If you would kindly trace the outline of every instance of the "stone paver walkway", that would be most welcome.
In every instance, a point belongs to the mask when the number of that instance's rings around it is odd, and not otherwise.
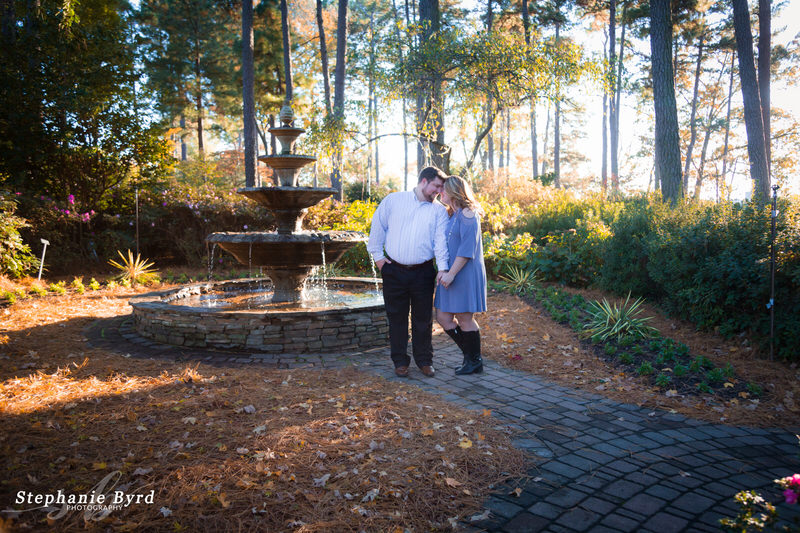
[[[772,480],[800,471],[797,431],[759,429],[719,425],[621,403],[594,394],[557,385],[543,379],[486,361],[483,375],[455,376],[452,369],[462,357],[447,336],[434,337],[436,376],[428,379],[412,367],[409,382],[463,407],[480,410],[491,409],[494,417],[522,430],[514,445],[530,451],[537,460],[520,496],[511,494],[515,487],[498,487],[497,493],[488,497],[485,506],[491,512],[486,520],[464,524],[467,531],[519,532],[626,531],[666,533],[720,531],[719,517],[735,515],[734,494],[743,489],[757,489],[774,502],[778,493]],[[91,342],[128,355],[205,361],[212,364],[261,364],[286,368],[304,367],[335,368],[351,365],[396,381],[387,350],[341,355],[281,355],[235,354],[186,350],[152,343],[138,337],[130,328],[130,319],[99,322],[88,331]],[[798,516],[795,506],[779,505],[782,518]]]

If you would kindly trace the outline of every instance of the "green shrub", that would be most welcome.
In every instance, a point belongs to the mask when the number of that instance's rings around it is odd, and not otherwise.
[[[657,225],[658,213],[665,209],[657,199],[640,196],[627,201],[624,208],[611,225],[610,229],[613,237],[604,241],[601,252],[601,263],[599,285],[603,288],[618,294],[630,293],[650,297],[659,297],[663,295],[659,286],[651,279],[648,268],[648,244]]]
[[[617,351],[617,347],[611,343],[607,343],[604,347],[604,352],[608,355],[614,355]]]
[[[712,385],[714,385],[722,382],[724,378],[723,371],[719,368],[714,368],[706,373],[706,381]]]
[[[44,296],[48,293],[46,289],[42,287],[37,285],[34,285],[29,288],[29,292],[32,294],[39,296]]]
[[[688,372],[688,370],[686,366],[682,364],[676,364],[673,369],[673,375],[676,377],[681,377],[685,376]]]
[[[651,336],[655,329],[645,324],[651,317],[638,318],[641,311],[640,307],[643,302],[640,298],[631,303],[629,294],[624,303],[611,305],[605,298],[602,302],[591,302],[588,311],[591,317],[585,328],[590,335],[598,335],[603,339],[615,338],[620,339],[626,337],[645,338]]]
[[[671,377],[664,373],[659,373],[657,377],[655,382],[657,386],[661,388],[665,388],[669,386],[671,382]]]
[[[763,389],[760,385],[750,382],[748,382],[746,386],[748,392],[753,395],[755,396],[759,396],[763,393]]]
[[[638,375],[642,376],[647,375],[654,373],[655,369],[649,361],[645,361],[638,367],[636,371]]]
[[[61,281],[56,283],[50,283],[48,286],[48,290],[53,293],[60,295],[66,294],[66,286],[65,281]]]
[[[16,295],[14,292],[10,291],[3,291],[0,295],[1,298],[6,300],[9,305],[13,305],[16,303],[17,299]]]
[[[71,283],[70,286],[77,294],[84,294],[85,292],[85,287],[82,281],[82,277],[75,277]]]
[[[24,218],[15,215],[17,204],[16,200],[8,193],[0,191],[0,273],[13,278],[19,278],[39,267],[39,260],[32,254],[29,246],[23,242],[20,229],[30,226]]]
[[[722,371],[723,375],[727,378],[733,378],[735,375],[735,370],[733,366],[732,366],[730,362],[728,362],[722,369]]]
[[[634,360],[631,354],[624,352],[619,355],[619,359],[622,363],[627,364],[632,364]]]
[[[98,281],[93,277],[92,277],[89,282],[88,287],[93,291],[99,290],[100,289],[100,285]]]
[[[705,393],[709,393],[709,394],[713,392],[712,388],[704,381],[702,381],[696,385],[697,389],[701,392]]]

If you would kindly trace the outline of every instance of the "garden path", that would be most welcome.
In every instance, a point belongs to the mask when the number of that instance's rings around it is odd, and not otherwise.
[[[501,487],[486,499],[483,517],[463,525],[466,531],[521,532],[621,531],[684,532],[720,531],[719,518],[736,515],[735,494],[742,489],[757,489],[774,502],[779,494],[772,480],[800,471],[797,431],[726,426],[695,420],[679,414],[621,403],[591,393],[557,385],[533,375],[510,369],[487,359],[483,375],[455,376],[452,369],[462,359],[459,351],[445,335],[434,336],[436,375],[428,379],[412,367],[409,379],[395,377],[387,349],[340,355],[237,355],[181,350],[181,358],[221,364],[257,363],[286,368],[306,367],[331,368],[351,365],[391,380],[404,379],[459,406],[479,410],[490,409],[497,419],[521,430],[514,444],[531,452],[536,461],[528,480],[518,485]],[[93,343],[107,344],[110,349],[128,351],[133,355],[175,358],[176,348],[155,344],[138,337],[132,330],[130,318],[118,328],[123,339],[93,337]],[[782,517],[800,516],[796,508],[782,504],[778,506]]]

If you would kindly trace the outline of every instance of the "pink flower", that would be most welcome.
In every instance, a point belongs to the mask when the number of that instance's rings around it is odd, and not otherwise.
[[[64,210],[64,214],[69,215],[70,213],[70,211],[68,210]]]
[[[75,201],[75,199],[74,195],[70,194],[69,196],[68,194],[67,200],[70,205],[74,205]]]
[[[797,503],[798,495],[794,491],[790,489],[786,489],[783,493],[786,503],[791,504],[795,504]]]

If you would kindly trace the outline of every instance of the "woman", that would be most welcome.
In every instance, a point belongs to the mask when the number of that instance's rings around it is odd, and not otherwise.
[[[440,276],[440,285],[437,289],[434,304],[437,310],[437,320],[444,330],[456,343],[464,354],[464,361],[456,371],[456,376],[483,372],[479,327],[474,318],[474,313],[486,311],[486,275],[481,238],[480,217],[483,211],[467,182],[458,176],[450,176],[445,182],[441,198],[451,216],[446,229],[449,259],[449,271]]]

